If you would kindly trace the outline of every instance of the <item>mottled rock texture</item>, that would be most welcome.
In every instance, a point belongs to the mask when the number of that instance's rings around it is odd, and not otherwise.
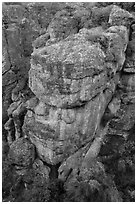
[[[99,28],[94,29],[81,29],[78,34],[74,34],[72,28],[72,35],[51,45],[37,47],[37,41],[35,49],[35,42],[34,45],[34,51],[32,55],[31,66],[29,73],[29,86],[39,100],[39,104],[35,108],[33,113],[26,115],[24,126],[24,131],[31,139],[32,143],[35,143],[39,156],[48,163],[55,164],[63,161],[68,156],[78,150],[81,146],[86,145],[87,141],[93,140],[96,136],[96,132],[100,125],[100,121],[102,117],[107,105],[111,99],[119,79],[118,71],[121,70],[125,60],[125,53],[128,42],[128,29],[124,26],[118,26],[114,25],[101,32]],[[58,31],[54,26],[53,33],[56,29],[56,33],[60,32],[60,28]],[[54,35],[55,41],[58,36]],[[61,19],[65,18],[61,14]],[[47,28],[47,32],[52,33]]]
[[[18,166],[26,166],[24,167],[31,165],[33,163],[35,156],[35,149],[34,145],[30,143],[30,141],[24,138],[21,138],[17,140],[13,143],[12,144],[10,148],[9,154],[9,158],[12,163]]]
[[[15,166],[15,170],[19,177],[18,185],[22,183],[24,190],[22,194],[22,200],[29,201],[73,201],[77,202],[82,201],[99,202],[104,201],[111,202],[134,201],[134,138],[135,116],[135,14],[135,3],[109,2],[64,2],[54,3],[50,2],[44,3],[8,3],[3,3],[3,33],[2,41],[3,45],[2,74],[3,79],[2,83],[3,93],[3,126],[7,132],[4,135],[4,144],[8,141],[9,147],[9,152],[8,157],[11,164]],[[131,179],[126,181],[130,171]],[[52,183],[57,179],[56,188]],[[118,177],[125,171],[125,176]],[[49,181],[52,187],[47,187]],[[47,193],[43,194],[42,187]],[[47,189],[51,189],[50,196]],[[60,192],[56,189],[58,185]],[[26,200],[27,192],[29,195]]]

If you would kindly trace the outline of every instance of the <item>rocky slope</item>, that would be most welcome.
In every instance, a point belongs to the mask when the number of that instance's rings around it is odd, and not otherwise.
[[[87,3],[64,3],[3,3],[3,65],[2,69],[3,79],[2,83],[3,87],[3,195],[4,201],[73,201],[77,202],[82,201],[107,201],[111,202],[134,201],[134,165],[135,89],[134,79],[135,75],[135,3]],[[12,182],[7,185],[6,175],[12,168]],[[20,193],[18,188],[23,189]]]

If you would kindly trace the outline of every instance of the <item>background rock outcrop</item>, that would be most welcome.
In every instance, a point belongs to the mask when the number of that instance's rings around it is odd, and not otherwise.
[[[88,2],[30,3],[3,3],[3,53],[2,66],[3,110],[3,141],[4,155],[3,159],[4,165],[4,175],[12,168],[12,182],[3,188],[4,198],[8,201],[73,201],[77,202],[82,201],[100,202],[104,201],[111,202],[134,201],[134,164],[135,92],[135,3],[109,2],[99,2],[92,3]],[[17,185],[22,189],[22,194],[18,189]],[[120,176],[124,171],[124,176]]]

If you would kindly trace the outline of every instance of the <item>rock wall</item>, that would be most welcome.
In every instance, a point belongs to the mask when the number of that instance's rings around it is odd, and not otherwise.
[[[135,71],[135,29],[134,4],[118,3],[47,3],[25,3],[9,5],[5,3],[3,6],[3,122],[4,126],[7,131],[6,138],[10,147],[9,154],[9,159],[11,163],[15,165],[16,171],[19,175],[23,175],[27,174],[28,169],[35,169],[35,162],[39,166],[38,169],[46,179],[57,178],[62,181],[66,194],[70,201],[88,201],[83,197],[77,198],[77,196],[72,197],[70,193],[79,192],[81,187],[85,185],[93,195],[88,200],[98,202],[97,198],[94,194],[96,189],[101,196],[101,189],[103,185],[107,201],[116,202],[124,201],[123,192],[118,185],[118,179],[112,179],[111,174],[116,174],[113,165],[110,172],[107,170],[109,162],[116,158],[116,164],[118,167],[118,172],[122,172],[123,165],[131,169],[132,178],[134,177],[133,164],[133,153],[125,158],[122,144],[129,147],[129,143],[134,143],[134,129],[135,121],[134,117],[135,91],[134,77]],[[131,200],[134,189],[127,190]],[[127,161],[131,155],[132,165]],[[102,197],[98,197],[102,202]],[[134,186],[134,182],[130,185]]]

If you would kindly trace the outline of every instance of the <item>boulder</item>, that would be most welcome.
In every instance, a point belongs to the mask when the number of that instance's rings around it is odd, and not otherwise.
[[[50,35],[50,39],[52,40],[57,39],[55,40],[60,40],[64,38],[65,38],[71,34],[73,34],[77,33],[78,29],[78,21],[74,18],[71,9],[72,11],[71,7],[70,9],[67,10],[67,9],[62,10],[57,12],[54,18],[49,25],[47,29],[47,31]]]
[[[24,138],[19,138],[18,140],[14,141],[10,147],[9,154],[9,159],[11,163],[12,164],[23,167],[28,167],[34,162],[35,156],[35,148],[34,146],[28,139]]]
[[[63,109],[47,106],[40,102],[38,106],[36,106],[35,110],[35,114],[33,113],[29,114],[29,113],[25,116],[25,120],[23,128],[26,135],[28,135],[34,145],[35,144],[37,152],[39,156],[42,160],[52,164],[56,164],[60,162],[67,157],[73,153],[82,146],[84,145],[95,137],[95,133],[106,106],[111,97],[112,94],[106,92],[106,94],[101,94],[92,101],[92,100],[82,107],[78,108],[68,109]]]
[[[3,48],[2,52],[3,56],[2,62],[3,86],[3,120],[5,124],[6,135],[9,146],[9,160],[24,183],[25,188],[29,190],[34,179],[34,189],[37,185],[45,186],[45,182],[53,181],[53,185],[51,189],[51,195],[55,184],[55,187],[61,196],[63,192],[58,191],[56,184],[55,179],[59,179],[59,183],[64,185],[66,196],[65,201],[107,201],[111,202],[122,201],[121,195],[127,199],[128,195],[133,193],[134,181],[128,182],[133,178],[134,168],[134,155],[135,101],[135,21],[134,2],[129,3],[121,2],[100,2],[90,3],[84,2],[34,3],[12,3],[8,2],[3,4]],[[118,192],[117,185],[121,192]]]
[[[48,46],[34,50],[32,57],[31,64],[31,68],[29,72],[29,85],[31,89],[38,98],[47,104],[58,107],[70,107],[79,106],[90,100],[102,90],[106,88],[108,84],[109,79],[107,75],[107,65],[110,72],[110,74],[117,71],[117,69],[121,69],[125,59],[125,55],[124,52],[126,48],[127,40],[127,33],[125,27],[112,29],[112,28],[105,33],[100,35],[96,34],[92,30],[83,29],[77,34],[70,36],[64,40],[54,44],[50,46]],[[105,52],[101,49],[101,45],[99,44],[101,35],[104,35],[109,45],[109,41],[112,43],[106,48]],[[117,61],[117,66],[113,66],[113,61]],[[112,61],[108,55],[113,55]],[[107,60],[107,61],[111,63],[103,63]]]
[[[41,161],[43,160],[41,160],[37,158],[36,158],[32,166],[33,170],[34,170],[35,174],[39,174],[40,175],[45,179],[49,179],[50,168],[48,166],[44,165],[45,164]]]
[[[132,21],[133,22],[135,20],[134,17],[134,15],[133,15],[127,11],[123,9],[122,9],[119,7],[115,5],[114,5],[111,11],[109,18],[109,24],[112,25],[123,25],[129,27]]]
[[[125,59],[125,52],[128,41],[128,35],[126,27],[122,26],[112,26],[106,31],[102,31],[100,34],[100,28],[87,30],[88,29],[81,29],[78,34],[74,34],[56,43],[43,47],[43,45],[35,49],[32,55],[31,64],[31,68],[29,72],[29,86],[39,100],[33,112],[29,111],[25,118],[25,120],[23,128],[25,133],[30,139],[33,144],[35,144],[37,153],[42,160],[53,165],[57,164],[65,159],[94,138],[107,105],[111,99],[119,79],[119,75],[117,72],[121,69]],[[105,56],[112,55],[112,59]]]

